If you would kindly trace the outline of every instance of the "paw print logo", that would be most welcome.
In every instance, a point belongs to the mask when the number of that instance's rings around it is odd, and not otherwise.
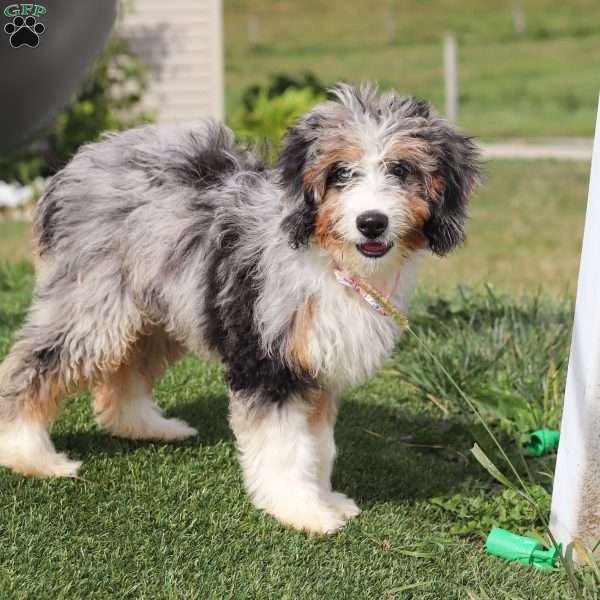
[[[24,19],[20,16],[16,16],[13,21],[5,24],[4,31],[11,36],[9,40],[12,47],[15,48],[25,45],[34,48],[38,46],[39,42],[39,36],[43,34],[45,30],[44,25],[36,20],[34,16],[28,16]]]

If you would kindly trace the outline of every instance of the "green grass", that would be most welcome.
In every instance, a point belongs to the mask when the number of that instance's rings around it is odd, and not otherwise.
[[[528,27],[525,36],[515,34],[511,13],[512,2],[491,3],[480,0],[409,0],[401,3],[374,3],[344,0],[293,2],[230,0],[225,5],[226,78],[227,106],[229,114],[239,109],[242,92],[249,85],[268,81],[269,74],[280,72],[298,74],[306,70],[314,71],[327,85],[342,80],[353,82],[376,79],[381,85],[428,98],[443,111],[442,36],[445,31],[455,31],[459,39],[460,83],[460,124],[472,134],[489,138],[514,137],[589,136],[593,134],[600,81],[600,4],[594,0],[577,0],[567,3],[557,3],[550,0],[524,0]],[[259,45],[255,48],[248,47],[248,15],[255,15],[259,24]],[[386,32],[390,4],[396,5],[396,31],[390,39]]]
[[[492,161],[485,166],[485,182],[472,200],[467,244],[447,259],[429,259],[421,279],[425,287],[452,287],[465,283],[477,286],[486,281],[497,289],[512,292],[517,290],[535,292],[540,289],[560,296],[567,291],[574,293],[577,280],[589,181],[589,164],[576,162],[540,161]]]
[[[31,259],[32,252],[31,243],[31,223],[24,220],[11,220],[13,219],[4,220],[0,219],[0,260],[14,261],[24,259]]]
[[[252,508],[243,491],[232,436],[226,423],[227,399],[220,368],[189,357],[169,371],[157,389],[157,398],[168,414],[183,417],[199,429],[199,438],[177,445],[135,443],[112,438],[95,429],[86,395],[70,403],[52,433],[58,448],[84,461],[81,481],[36,481],[0,470],[0,597],[5,598],[303,598],[461,599],[466,598],[542,598],[562,600],[572,597],[563,572],[543,573],[484,555],[482,541],[492,522],[523,533],[541,526],[524,503],[502,491],[468,454],[475,439],[494,456],[480,427],[460,413],[453,390],[410,338],[406,336],[385,368],[372,381],[345,394],[337,431],[339,454],[334,476],[334,486],[356,498],[364,512],[335,537],[316,538],[286,529]],[[556,426],[570,332],[571,306],[539,298],[518,300],[465,290],[444,297],[420,294],[415,301],[413,326],[470,394],[488,406],[501,406],[510,395],[530,407],[534,425]],[[34,273],[27,262],[0,271],[0,356],[4,355],[28,305]],[[514,458],[518,460],[519,420],[498,420],[488,411],[489,419]],[[527,459],[542,501],[547,504],[547,478],[537,472],[552,472],[554,458]]]

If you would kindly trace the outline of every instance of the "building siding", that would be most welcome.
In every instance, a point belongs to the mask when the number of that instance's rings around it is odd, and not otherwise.
[[[132,6],[126,5],[121,12],[119,31],[149,68],[150,86],[143,105],[155,113],[159,122],[170,122],[196,119],[208,116],[221,120],[224,116],[222,9],[221,0],[135,0]]]

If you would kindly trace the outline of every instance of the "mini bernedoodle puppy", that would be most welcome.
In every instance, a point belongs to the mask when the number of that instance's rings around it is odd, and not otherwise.
[[[463,241],[467,199],[479,180],[478,151],[472,140],[436,115],[427,102],[366,86],[356,88],[340,84],[330,99],[309,112],[287,133],[278,162],[269,168],[248,150],[237,145],[230,130],[210,120],[186,125],[143,126],[87,145],[52,180],[38,206],[34,222],[37,274],[33,303],[12,351],[0,367],[0,464],[25,475],[74,477],[81,465],[56,451],[47,432],[66,395],[89,387],[98,424],[112,435],[135,439],[180,440],[198,433],[182,420],[164,417],[152,399],[152,387],[168,365],[190,350],[217,357],[224,363],[230,396],[230,422],[237,441],[246,488],[255,505],[288,525],[315,532],[334,532],[360,511],[352,500],[331,488],[330,480],[336,451],[333,431],[341,392],[371,375],[391,353],[400,332],[393,319],[374,309],[356,290],[340,283],[339,274],[365,281],[405,310],[418,258],[429,250],[442,256]]]

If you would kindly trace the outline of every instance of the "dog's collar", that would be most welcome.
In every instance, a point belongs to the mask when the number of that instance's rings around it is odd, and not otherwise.
[[[379,314],[383,316],[392,316],[401,327],[408,327],[408,320],[404,314],[390,301],[389,297],[385,296],[374,287],[364,282],[360,282],[357,277],[353,275],[348,271],[336,265],[334,269],[334,275],[339,283],[356,291],[361,297],[366,302]],[[400,278],[397,278],[395,286],[396,287]]]

